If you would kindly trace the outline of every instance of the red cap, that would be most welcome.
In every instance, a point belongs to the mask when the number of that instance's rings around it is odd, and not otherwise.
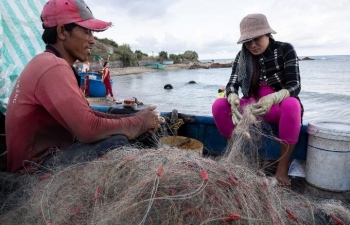
[[[99,20],[94,18],[92,12],[83,0],[49,0],[44,6],[42,11],[41,16],[43,23],[43,28],[49,28],[54,27],[59,25],[63,25],[73,23],[75,23],[80,26],[88,29],[94,31],[103,31],[109,28],[112,24],[111,22],[107,22]]]

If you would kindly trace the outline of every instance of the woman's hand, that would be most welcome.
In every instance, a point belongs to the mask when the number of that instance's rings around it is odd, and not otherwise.
[[[240,103],[238,95],[235,93],[230,93],[227,99],[228,99],[228,103],[231,105],[232,121],[235,126],[236,126],[242,117],[241,113],[239,112],[240,108]]]
[[[279,91],[265,96],[261,98],[258,102],[258,103],[252,105],[253,108],[252,113],[257,116],[262,116],[268,113],[273,105],[276,104],[280,103],[282,100],[290,96],[289,90],[283,89]]]

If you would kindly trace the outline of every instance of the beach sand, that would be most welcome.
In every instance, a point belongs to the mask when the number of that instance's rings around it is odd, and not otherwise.
[[[223,63],[196,63],[178,64],[166,65],[164,69],[163,70],[155,69],[154,70],[152,66],[146,67],[142,66],[138,67],[115,68],[110,68],[111,76],[125,75],[132,74],[148,73],[153,72],[157,72],[166,70],[170,70],[191,69],[202,69],[219,68],[223,68],[232,67],[232,62],[225,62]]]
[[[110,68],[111,76],[127,75],[131,74],[135,74],[146,73],[163,71],[164,70],[154,69],[152,68],[154,67],[147,67],[141,66],[139,67],[135,67],[117,68]],[[170,70],[189,69],[191,65],[192,64],[174,64],[172,65],[165,65],[167,66],[163,69],[166,70]]]

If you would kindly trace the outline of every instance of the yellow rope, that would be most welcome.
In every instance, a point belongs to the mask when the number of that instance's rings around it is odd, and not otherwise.
[[[173,130],[177,130],[181,127],[180,126],[184,124],[184,123],[183,119],[178,119],[178,122],[173,124],[171,127]]]

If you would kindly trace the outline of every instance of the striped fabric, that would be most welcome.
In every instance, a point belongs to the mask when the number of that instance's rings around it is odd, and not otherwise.
[[[0,3],[0,111],[5,114],[8,100],[16,80],[19,75],[28,62],[36,55],[44,50],[45,46],[41,38],[43,30],[40,18],[40,13],[47,0],[1,0]]]

